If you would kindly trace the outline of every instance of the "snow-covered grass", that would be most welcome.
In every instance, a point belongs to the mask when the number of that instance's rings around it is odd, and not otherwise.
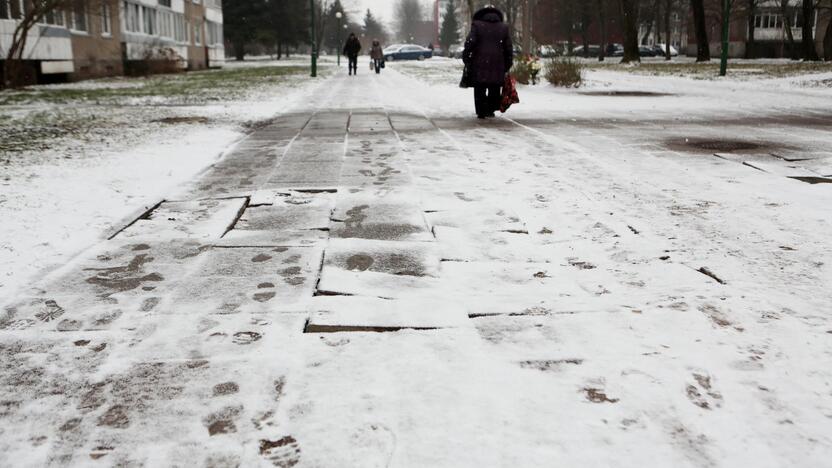
[[[250,126],[290,109],[308,90],[332,74],[332,68],[323,64],[319,81],[308,80],[308,69],[299,62],[288,65],[237,64],[227,69],[140,78],[111,78],[84,82],[33,87],[0,93],[0,220],[0,266],[0,297],[10,293],[36,272],[65,261],[69,255],[91,244],[121,219],[154,203],[216,160],[227,146],[244,136]]]

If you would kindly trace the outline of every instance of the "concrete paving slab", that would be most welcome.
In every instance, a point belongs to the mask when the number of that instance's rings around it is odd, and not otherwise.
[[[340,195],[333,215],[332,236],[338,238],[357,238],[383,240],[416,241],[429,242],[434,240],[426,224],[420,208],[414,201],[414,197],[401,193],[390,193],[385,198],[365,191]]]
[[[349,132],[352,134],[363,134],[388,133],[392,133],[392,128],[386,114],[374,113],[364,114],[366,113],[353,113],[351,116],[349,126]]]
[[[357,297],[316,297],[311,305],[312,310],[305,328],[305,333],[366,332],[398,331],[404,329],[413,329],[430,330],[442,328],[472,327],[464,306],[455,303],[428,299],[416,302]]]
[[[116,236],[121,239],[145,239],[156,240],[185,238],[202,240],[219,239],[236,221],[248,201],[242,197],[232,199],[213,199],[179,202],[165,202],[144,217],[137,220]]]
[[[271,199],[272,204],[260,206],[249,206],[240,218],[234,229],[253,231],[278,231],[324,229],[329,229],[330,216],[334,208],[335,201],[333,194],[295,194],[279,195]]]
[[[464,301],[472,315],[518,314],[541,313],[571,313],[598,309],[598,304],[593,302],[593,296],[580,287],[572,278],[572,270],[553,264],[490,262],[442,262],[441,273],[445,290],[444,296]]]
[[[440,288],[442,281],[432,277],[406,276],[399,276],[369,271],[351,271],[336,267],[325,266],[321,273],[317,291],[318,295],[333,295],[362,296],[386,298],[416,298],[432,294]]]
[[[234,229],[220,240],[212,242],[212,245],[222,247],[309,247],[324,243],[328,240],[329,236],[328,232],[317,230],[275,231],[258,231],[238,229]]]
[[[430,226],[439,226],[459,228],[482,232],[497,232],[528,233],[527,229],[521,218],[510,209],[482,204],[472,203],[468,209],[456,210],[444,210],[424,214]]]
[[[202,263],[194,271],[193,276],[202,277],[234,277],[243,278],[267,276],[273,276],[275,280],[280,279],[297,282],[314,283],[313,279],[320,267],[322,251],[318,248],[288,247],[271,247],[267,248],[247,247],[238,248],[215,248],[205,254]]]
[[[393,127],[398,133],[412,133],[419,132],[436,131],[436,129],[433,125],[432,122],[423,116],[404,114],[391,113],[389,117]]]
[[[399,276],[421,276],[439,277],[440,260],[436,245],[432,243],[370,240],[360,239],[332,239],[326,249],[324,267],[338,268],[348,271],[355,271],[359,272],[368,271]]]

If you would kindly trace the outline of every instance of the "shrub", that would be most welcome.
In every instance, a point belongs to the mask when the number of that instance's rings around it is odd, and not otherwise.
[[[531,72],[530,63],[524,60],[516,59],[513,67],[512,68],[511,73],[517,82],[526,85],[530,84],[531,78]]]
[[[545,72],[545,77],[552,85],[560,87],[580,87],[583,81],[583,75],[584,67],[582,63],[571,57],[555,57],[547,64]]]

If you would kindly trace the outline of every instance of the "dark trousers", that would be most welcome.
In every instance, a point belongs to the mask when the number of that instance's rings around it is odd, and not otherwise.
[[[376,74],[380,74],[382,60],[378,59],[374,59],[373,61],[374,67]]]
[[[476,112],[478,116],[488,116],[499,110],[502,96],[500,86],[490,86],[486,87],[482,86],[474,86],[474,95]]]
[[[348,62],[349,73],[350,75],[355,74],[357,74],[357,69],[358,57],[356,56],[350,56],[348,57],[349,63]]]

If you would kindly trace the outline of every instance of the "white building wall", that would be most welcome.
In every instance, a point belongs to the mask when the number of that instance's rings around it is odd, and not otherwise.
[[[62,27],[37,25],[29,33],[23,56],[25,60],[42,60],[71,61],[73,57],[70,31]],[[17,22],[13,20],[2,19],[0,23],[0,55],[5,56],[11,46],[14,32]]]

